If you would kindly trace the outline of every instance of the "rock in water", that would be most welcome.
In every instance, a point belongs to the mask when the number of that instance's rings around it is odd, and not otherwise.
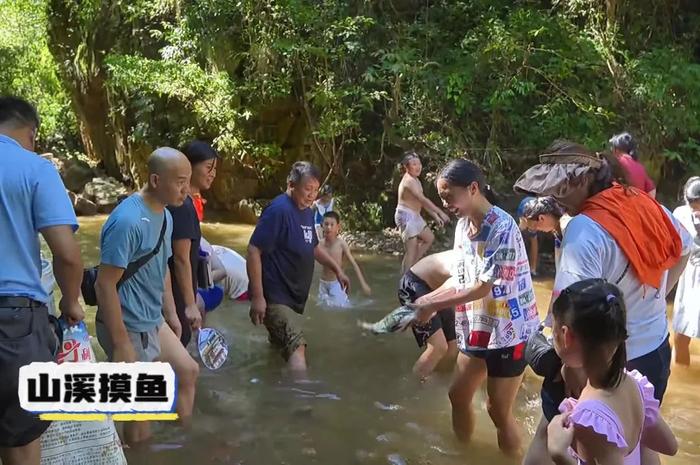
[[[374,334],[386,334],[401,331],[407,328],[414,319],[415,313],[414,309],[406,306],[401,306],[387,315],[381,320],[375,323],[359,322],[359,326],[364,329],[371,331]]]

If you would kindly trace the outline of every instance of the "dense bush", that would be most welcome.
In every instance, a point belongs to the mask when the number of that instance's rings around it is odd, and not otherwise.
[[[700,7],[688,0],[428,0],[363,1],[359,0],[161,0],[155,1],[83,0],[23,0],[0,3],[0,8],[11,20],[0,23],[0,90],[22,94],[37,101],[46,123],[41,136],[75,139],[78,133],[88,156],[102,160],[110,174],[133,176],[147,150],[158,144],[178,144],[194,136],[210,137],[233,165],[259,177],[262,196],[276,190],[291,160],[308,157],[320,164],[332,182],[360,212],[367,201],[392,202],[396,162],[405,148],[414,147],[425,152],[429,171],[450,157],[466,155],[486,167],[491,182],[504,190],[553,138],[568,137],[602,150],[611,134],[627,129],[639,137],[643,160],[664,189],[675,192],[677,179],[700,169]],[[382,207],[381,222],[391,221]]]

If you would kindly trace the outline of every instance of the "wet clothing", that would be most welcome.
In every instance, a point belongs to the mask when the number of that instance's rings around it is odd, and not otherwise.
[[[277,197],[265,208],[249,242],[262,251],[262,276],[264,297],[269,305],[278,304],[287,306],[299,314],[303,313],[310,289],[315,261],[314,250],[319,240],[314,232],[313,211],[309,208],[300,211],[288,194],[282,194]]]
[[[5,246],[2,253],[2,266],[0,266],[0,295],[28,297],[40,302],[48,302],[48,296],[41,284],[40,246],[38,234],[41,229],[53,226],[68,225],[77,230],[78,222],[62,181],[54,165],[49,161],[21,147],[14,139],[0,134],[0,238]]]
[[[3,381],[0,385],[0,447],[18,447],[26,445],[38,438],[50,425],[50,421],[41,421],[38,416],[21,408],[18,395],[19,383],[19,368],[32,362],[55,362],[59,347],[59,342],[50,325],[47,306],[43,303],[24,297],[0,297],[0,371],[3,375]]]
[[[190,240],[190,251],[189,255],[193,296],[196,296],[197,286],[197,280],[200,260],[199,251],[201,236],[202,238],[199,219],[192,198],[188,195],[183,204],[178,207],[167,207],[173,218],[172,241],[183,240]],[[190,341],[192,334],[191,326],[185,312],[186,307],[185,300],[178,282],[178,273],[175,267],[175,257],[173,256],[169,262],[173,295],[175,303],[177,314],[182,327],[181,342],[186,346]]]
[[[411,325],[414,336],[419,347],[425,347],[429,338],[439,330],[442,329],[447,342],[452,341],[456,339],[455,326],[455,313],[453,307],[439,311],[433,316],[429,322],[423,325]],[[402,277],[399,284],[398,295],[399,302],[403,305],[408,305],[415,302],[419,298],[433,291],[426,282],[410,270],[407,270]]]
[[[682,249],[681,239],[670,216],[666,212],[663,206],[650,197],[634,189],[627,188],[615,183],[611,188],[606,189],[590,198],[582,205],[581,214],[588,216],[605,229],[613,238],[628,260],[632,270],[642,284],[658,289],[666,270],[674,265],[680,258]]]
[[[654,183],[648,175],[644,166],[628,154],[624,154],[618,157],[618,161],[625,171],[627,175],[627,179],[630,185],[635,187],[644,192],[648,193],[655,189],[656,187]]]
[[[284,360],[288,361],[292,354],[301,346],[307,345],[304,335],[301,321],[302,317],[299,313],[287,306],[278,304],[272,304],[268,303],[265,316],[263,322],[269,334],[269,340],[272,345],[279,349]]]
[[[693,238],[693,242],[688,262],[684,271],[680,278],[675,296],[673,320],[672,325],[675,332],[694,338],[700,337],[700,241],[695,223],[693,211],[687,204],[675,209],[673,214],[681,223]]]
[[[427,226],[427,224],[420,214],[409,208],[402,205],[397,205],[395,213],[395,223],[401,234],[402,239],[404,242],[419,235]]]
[[[458,290],[469,289],[482,282],[492,284],[492,292],[484,298],[457,306],[455,310],[457,342],[460,350],[466,353],[476,350],[489,350],[516,346],[525,341],[540,326],[526,251],[521,233],[513,218],[499,207],[494,206],[486,213],[480,230],[475,237],[469,237],[470,220],[461,218],[456,226],[454,247],[456,263],[454,267]]]
[[[346,308],[350,306],[350,302],[347,294],[338,280],[326,281],[321,279],[319,282],[319,288],[317,302],[321,305],[329,307],[333,307]]]
[[[163,242],[158,252],[131,277],[119,286],[118,293],[122,310],[122,316],[127,331],[136,332],[148,331],[159,326],[163,320],[162,313],[163,294],[165,289],[164,283],[167,267],[167,260],[172,254],[170,236],[173,226],[173,221],[167,209],[160,213],[154,212],[144,201],[143,197],[138,193],[130,196],[121,202],[110,215],[102,228],[100,239],[100,263],[124,269],[131,263],[152,252],[157,244],[160,237],[163,221],[167,221]]]

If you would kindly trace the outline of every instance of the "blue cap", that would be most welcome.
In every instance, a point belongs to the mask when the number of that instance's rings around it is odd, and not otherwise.
[[[219,306],[223,300],[224,292],[222,288],[218,286],[213,286],[212,288],[206,289],[199,288],[197,292],[201,297],[204,303],[205,311],[209,312],[213,310]]]

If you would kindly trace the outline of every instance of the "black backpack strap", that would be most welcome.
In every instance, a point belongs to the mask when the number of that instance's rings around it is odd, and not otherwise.
[[[118,283],[117,288],[130,278],[153,257],[158,254],[163,242],[166,229],[167,229],[167,215],[164,210],[164,217],[160,233],[159,239],[155,247],[152,251],[136,260],[128,264],[126,269]]]
[[[617,285],[621,282],[626,275],[630,267],[630,262],[628,261],[626,266],[619,278],[616,280],[614,284]]]

